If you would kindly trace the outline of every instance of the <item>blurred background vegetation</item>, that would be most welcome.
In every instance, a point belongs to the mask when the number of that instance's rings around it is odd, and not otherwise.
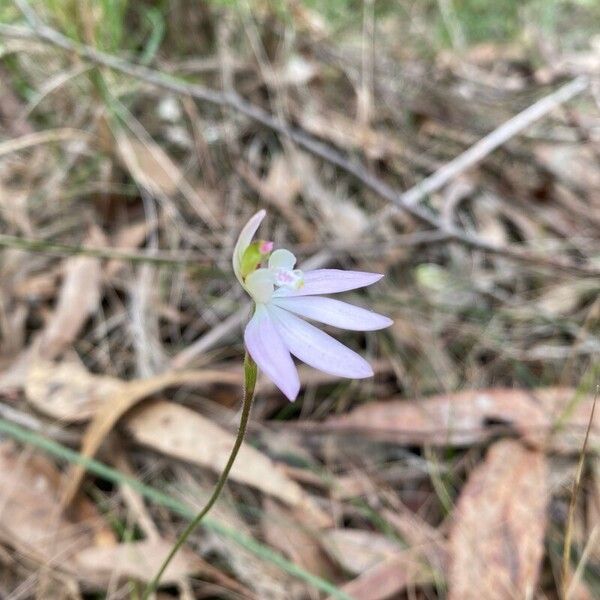
[[[209,523],[192,537],[157,598],[353,598],[357,600],[396,598],[594,598],[600,596],[600,410],[592,417],[600,348],[600,5],[597,0],[170,0],[0,0],[0,596],[8,598],[137,598],[175,538],[210,491],[233,441],[239,405],[245,300],[230,271],[231,250],[240,228],[259,207],[269,210],[263,233],[305,261],[386,273],[380,285],[347,296],[395,319],[391,330],[363,335],[335,333],[374,362],[375,379],[356,382],[302,369],[302,397],[291,405],[265,380],[261,380],[245,453]],[[416,202],[430,221],[391,204],[380,186],[399,194],[416,188],[515,116],[565,86],[574,91]],[[107,68],[100,52],[119,59],[119,69]],[[84,459],[88,474],[75,468]]]

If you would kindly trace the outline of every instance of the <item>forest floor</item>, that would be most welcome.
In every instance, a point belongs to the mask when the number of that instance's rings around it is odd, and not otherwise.
[[[129,1],[125,0],[1,0],[0,11],[0,592],[1,598],[139,598],[175,540],[212,491],[235,438],[241,399],[244,325],[250,309],[230,267],[233,245],[244,222],[261,207],[269,211],[260,235],[296,253],[301,264],[385,273],[381,283],[343,297],[394,318],[392,328],[365,334],[335,331],[336,337],[369,358],[376,376],[353,382],[300,366],[301,394],[293,404],[261,376],[246,442],[220,501],[169,568],[156,598],[407,599],[599,598],[600,590],[600,407],[593,413],[600,369],[600,6],[596,1],[354,0]]]

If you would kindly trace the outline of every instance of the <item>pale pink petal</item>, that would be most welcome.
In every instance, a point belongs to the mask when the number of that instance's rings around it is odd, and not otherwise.
[[[285,288],[280,288],[276,293],[277,297],[297,296],[320,295],[347,291],[371,285],[381,279],[383,275],[375,273],[339,270],[335,269],[319,269],[310,271],[304,272],[304,285],[297,290]]]
[[[240,270],[242,258],[245,251],[251,243],[254,236],[266,214],[266,210],[260,210],[254,215],[250,219],[243,228],[240,233],[234,248],[232,260],[235,275],[243,286],[243,282]]]
[[[296,400],[300,387],[299,376],[289,351],[284,344],[268,312],[264,306],[258,306],[254,315],[246,327],[244,334],[245,345],[250,355],[259,367],[285,395],[291,401]]]
[[[292,354],[309,365],[319,370],[336,376],[352,378],[363,378],[372,376],[373,372],[368,362],[351,350],[321,330],[290,313],[270,303],[267,308],[285,345]]]
[[[334,299],[317,296],[307,296],[305,297],[295,297],[273,298],[272,303],[281,308],[292,312],[298,315],[330,325],[348,330],[361,331],[370,331],[382,329],[391,326],[393,321],[387,317],[363,308],[359,307]]]

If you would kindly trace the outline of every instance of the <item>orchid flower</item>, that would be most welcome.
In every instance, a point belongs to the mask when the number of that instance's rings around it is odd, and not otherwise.
[[[258,366],[291,401],[296,400],[300,387],[299,375],[291,355],[319,370],[336,376],[358,379],[373,376],[370,364],[359,355],[301,317],[348,330],[361,331],[379,330],[391,326],[392,320],[382,315],[321,295],[347,291],[371,285],[381,279],[384,275],[373,273],[332,269],[319,269],[304,272],[296,268],[296,257],[286,249],[273,250],[273,243],[268,241],[252,241],[266,213],[263,209],[253,216],[243,228],[235,245],[232,262],[236,278],[255,303],[254,313],[245,330],[244,339],[247,351]]]

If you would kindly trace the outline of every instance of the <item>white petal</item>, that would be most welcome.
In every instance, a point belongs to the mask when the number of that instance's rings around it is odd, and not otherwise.
[[[254,315],[246,327],[244,334],[245,345],[249,353],[258,366],[286,396],[291,401],[296,400],[300,387],[299,376],[289,351],[284,344],[269,314],[264,306],[258,306]]]
[[[300,288],[296,290],[281,288],[275,292],[277,297],[296,296],[321,295],[346,291],[368,286],[380,280],[384,276],[380,274],[355,271],[349,271],[333,269],[319,269],[310,271],[304,272],[304,285]]]
[[[282,269],[292,271],[296,263],[296,258],[293,253],[288,250],[284,249],[276,249],[271,255],[268,262],[268,267],[271,269]]]
[[[241,231],[238,238],[233,251],[232,261],[234,272],[239,282],[243,285],[243,281],[241,275],[241,263],[244,253],[248,247],[250,245],[255,234],[266,214],[266,210],[260,210],[248,221]]]
[[[274,291],[274,275],[267,269],[261,268],[247,275],[245,283],[246,289],[252,298],[258,303],[268,303],[272,296]]]
[[[340,328],[357,331],[370,331],[382,329],[390,326],[394,322],[387,317],[363,308],[359,307],[334,299],[317,296],[273,298],[272,303],[284,309],[307,318]]]
[[[327,334],[292,314],[270,303],[267,308],[285,345],[292,354],[309,365],[324,372],[341,377],[356,378],[363,378],[372,376],[373,372],[368,362],[351,350]]]

